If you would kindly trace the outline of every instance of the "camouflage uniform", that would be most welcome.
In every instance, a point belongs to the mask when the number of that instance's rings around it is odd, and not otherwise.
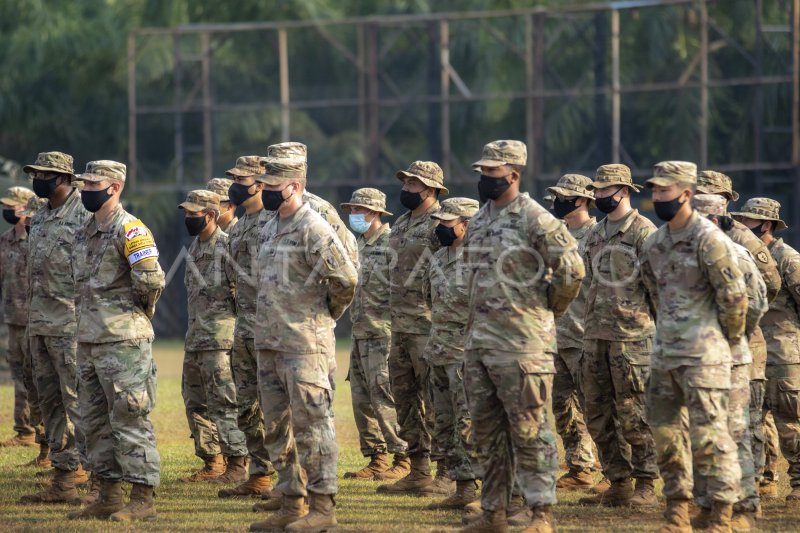
[[[37,393],[34,383],[27,331],[28,313],[28,234],[19,235],[13,226],[0,237],[0,287],[4,312],[4,319],[8,329],[8,359],[14,384],[14,430],[18,436],[29,437],[34,435],[37,442],[45,440]],[[29,200],[35,199],[33,191],[23,187],[11,187],[0,201],[3,208],[12,210],[18,206],[26,206]]]
[[[77,267],[76,278],[79,289],[78,360],[78,393],[86,431],[87,449],[94,475],[103,480],[116,481],[124,480],[139,486],[156,487],[160,481],[160,457],[156,446],[154,429],[149,417],[156,400],[156,366],[152,356],[153,331],[151,319],[165,282],[164,274],[157,261],[158,253],[150,232],[140,221],[117,205],[101,228],[92,215],[76,236],[75,263]],[[126,165],[112,161],[92,161],[79,179],[86,181],[125,180]]]
[[[695,474],[695,492],[715,504],[731,505],[739,500],[741,472],[737,461],[736,448],[728,429],[728,400],[731,383],[731,350],[728,343],[738,343],[744,333],[748,301],[744,277],[738,266],[733,244],[718,231],[715,225],[693,211],[684,228],[675,233],[665,224],[645,242],[640,255],[642,276],[656,311],[657,324],[648,395],[648,412],[658,451],[659,468],[665,483],[663,493],[670,502],[683,502],[692,498],[692,470]],[[696,166],[683,162],[665,162],[655,165],[655,177],[647,181],[649,187],[696,181]],[[688,410],[690,450],[686,448],[682,415],[684,409]]]
[[[487,202],[471,220],[465,242],[464,259],[469,269],[469,315],[466,333],[464,381],[483,480],[481,506],[484,511],[502,514],[507,509],[515,476],[528,504],[534,507],[545,507],[556,503],[555,489],[558,461],[555,437],[551,431],[547,413],[551,390],[556,348],[556,329],[553,317],[561,315],[579,291],[584,269],[575,240],[561,223],[524,192],[494,214],[493,202]],[[497,141],[486,145],[477,166],[526,165],[526,147],[520,141]],[[547,268],[546,279],[539,271]]]
[[[562,316],[556,320],[557,345],[557,355],[555,359],[556,374],[553,379],[553,412],[557,431],[562,440],[565,452],[565,460],[570,472],[587,472],[593,468],[595,461],[593,449],[594,445],[585,423],[583,408],[584,399],[580,385],[585,311],[587,287],[582,285],[581,290]],[[595,195],[586,187],[591,184],[591,179],[582,175],[568,174],[560,178],[556,186],[547,188],[548,192],[566,197],[581,197],[593,199]],[[590,231],[596,224],[596,219],[592,217],[582,226],[575,229],[568,229],[577,242],[581,254]]]
[[[583,284],[587,285],[582,381],[587,426],[597,446],[606,477],[613,482],[634,478],[652,480],[658,476],[654,440],[645,415],[645,394],[650,372],[650,360],[654,328],[649,301],[639,273],[638,256],[646,239],[656,228],[650,221],[633,209],[621,219],[613,222],[606,218],[593,227],[586,238],[583,253],[587,274]],[[640,190],[632,182],[629,168],[619,164],[609,164],[598,169],[592,188],[626,186],[635,191]],[[631,448],[624,447],[623,439]]]
[[[233,182],[233,180],[226,178],[213,178],[206,184],[206,189],[217,194],[220,198],[220,203],[226,202],[230,203],[228,192]],[[218,223],[218,227],[224,232],[229,235],[239,220],[235,215],[226,223]],[[256,167],[260,167],[257,161],[255,163]]]
[[[229,278],[228,237],[218,226],[207,241],[202,242],[198,236],[193,241],[188,252],[184,281],[187,292],[188,326],[186,335],[182,379],[182,392],[189,427],[195,442],[195,454],[206,461],[222,453],[226,457],[241,457],[247,454],[244,434],[237,426],[238,406],[236,402],[236,389],[231,371],[230,351],[232,347],[235,321],[235,283]],[[178,208],[192,212],[201,212],[205,209],[219,209],[219,195],[206,190],[196,190],[188,193],[186,201],[180,204]]]
[[[76,388],[77,321],[75,300],[77,295],[73,257],[76,235],[90,216],[82,204],[79,192],[74,189],[63,205],[53,210],[49,205],[39,209],[30,222],[28,267],[30,304],[28,331],[35,382],[39,395],[39,402],[50,450],[50,458],[54,467],[64,471],[75,471],[80,461],[87,463]],[[26,172],[36,171],[55,172],[73,176],[73,157],[59,152],[40,153],[35,164],[24,167]]]
[[[351,386],[352,405],[362,453],[366,458],[389,452],[402,455],[407,454],[408,446],[398,435],[399,430],[394,400],[390,386],[388,361],[391,332],[389,301],[389,266],[392,260],[388,250],[390,227],[384,223],[377,232],[368,239],[362,235],[358,238],[359,254],[359,280],[350,313],[352,324],[352,345],[348,376]],[[386,196],[380,191],[370,188],[355,190],[349,203],[340,204],[342,208],[363,207],[382,214],[391,215],[385,208]]]
[[[780,239],[776,239],[768,244],[769,251],[776,262],[782,278],[782,285],[779,294],[770,304],[769,310],[761,321],[761,327],[767,342],[768,355],[766,369],[767,384],[766,388],[765,409],[772,413],[779,438],[781,450],[789,465],[788,473],[793,491],[791,498],[795,500],[795,492],[800,486],[800,341],[800,315],[797,310],[800,303],[800,254]],[[747,201],[740,211],[731,215],[762,221],[772,221],[776,231],[784,230],[788,226],[779,218],[780,203],[767,198],[754,198]]]

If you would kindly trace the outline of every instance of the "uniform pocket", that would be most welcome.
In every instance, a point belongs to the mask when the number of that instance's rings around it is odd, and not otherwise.
[[[776,390],[777,396],[774,407],[778,412],[786,417],[794,419],[800,418],[800,403],[797,398],[800,394],[800,379],[796,378],[776,378]]]
[[[520,397],[521,407],[523,411],[529,411],[541,408],[545,403],[547,399],[547,394],[546,385],[540,376],[539,367],[536,363],[529,361],[519,361],[521,386],[520,387]]]

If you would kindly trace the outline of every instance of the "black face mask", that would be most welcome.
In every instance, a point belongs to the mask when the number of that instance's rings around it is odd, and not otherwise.
[[[601,198],[595,198],[596,207],[605,214],[610,214],[619,206],[620,200],[614,198],[621,189],[618,189],[614,194],[607,197]]]
[[[262,199],[265,209],[269,211],[277,211],[286,199],[283,196],[283,190],[277,191],[265,190],[262,191]]]
[[[455,227],[447,227],[439,223],[435,228],[435,233],[438,239],[442,246],[450,246],[457,240],[457,236],[455,231]]]
[[[553,203],[553,212],[557,218],[562,219],[567,215],[576,210],[578,206],[576,204],[578,198],[568,199],[563,200],[558,198],[556,198]]]
[[[251,194],[248,191],[252,185],[246,185],[235,183],[230,186],[228,193],[229,198],[232,204],[236,206],[240,206],[251,197],[255,196],[256,193]]]
[[[81,199],[82,203],[87,210],[88,211],[94,213],[100,210],[110,197],[107,192],[110,188],[110,186],[104,189],[96,191],[87,191],[85,190],[81,192]]]
[[[207,225],[207,220],[205,216],[199,217],[185,217],[185,224],[188,232],[190,236],[196,236],[200,234]]]
[[[54,192],[61,183],[60,177],[55,177],[57,178],[43,179],[34,178],[32,186],[34,192],[39,198],[48,199],[52,196]]]
[[[8,223],[12,225],[16,225],[20,220],[19,218],[12,209],[3,209],[3,219]]]
[[[479,197],[487,199],[495,200],[501,196],[507,191],[511,184],[506,179],[510,174],[506,176],[497,178],[484,175],[481,175],[478,187],[479,191]]]
[[[670,221],[674,218],[685,202],[679,202],[680,195],[672,200],[659,202],[655,200],[653,203],[655,212],[658,218],[666,222]]]
[[[412,211],[418,207],[423,203],[423,200],[420,193],[415,193],[404,190],[401,190],[400,201],[403,206],[408,209]]]
[[[762,238],[765,233],[764,229],[763,228],[763,222],[757,226],[753,228],[751,228],[751,231],[760,239]]]

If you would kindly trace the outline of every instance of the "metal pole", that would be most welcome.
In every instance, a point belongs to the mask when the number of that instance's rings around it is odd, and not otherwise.
[[[530,193],[538,195],[538,182],[543,174],[544,138],[544,127],[545,123],[544,112],[544,100],[540,95],[533,98],[534,107],[533,130],[534,141],[529,151],[529,158],[533,155],[532,165],[533,169],[532,177],[533,187]],[[538,94],[544,90],[545,61],[545,14],[535,14],[533,18],[533,79],[534,89]]]
[[[205,180],[209,179],[213,177],[213,160],[212,115],[211,111],[212,107],[210,84],[210,38],[209,33],[204,32],[201,37],[202,48],[201,65],[202,84],[203,118],[203,146],[204,152],[203,156],[204,162]]]
[[[535,193],[535,183],[536,177],[534,174],[534,148],[536,141],[534,124],[536,119],[535,100],[533,97],[527,97],[525,109],[526,116],[525,120],[526,142],[528,147],[529,155],[527,165],[528,178],[530,182],[529,189],[532,193]],[[534,24],[533,15],[529,15],[524,18],[525,26],[525,69],[526,91],[531,94],[535,90],[534,83],[535,77],[534,54],[534,45],[533,28]]]
[[[280,86],[281,110],[281,136],[284,141],[288,141],[290,137],[290,116],[289,99],[290,101],[289,86],[288,56],[287,35],[286,28],[280,28],[278,32],[279,64]]]
[[[175,130],[174,139],[174,145],[176,169],[176,182],[179,195],[182,190],[184,178],[184,161],[182,107],[183,106],[181,85],[182,81],[180,61],[181,63],[180,38],[179,34],[173,34],[173,80],[174,102],[174,126]]]
[[[450,177],[451,169],[450,161],[451,157],[450,118],[450,113],[449,98],[450,94],[449,33],[449,24],[447,20],[442,20],[439,25],[440,47],[440,94],[442,99],[440,115],[441,124],[440,131],[441,136],[442,166],[445,176]]]
[[[700,113],[698,119],[699,137],[700,165],[703,170],[708,166],[708,136],[709,114],[708,68],[709,54],[708,31],[708,16],[706,0],[700,0],[699,5],[700,15]]]
[[[128,33],[127,50],[128,97],[128,146],[127,177],[128,186],[131,190],[135,190],[137,174],[137,124],[136,101],[136,36],[134,32]]]
[[[358,119],[360,136],[365,147],[367,144],[367,117],[368,113],[366,93],[367,89],[365,41],[366,39],[366,26],[363,24],[359,24],[356,31],[357,37],[357,58],[359,67],[358,76]],[[361,183],[372,181],[373,177],[369,174],[367,158],[365,156],[360,163]]]
[[[763,134],[764,108],[764,91],[762,86],[759,84],[754,87],[755,91],[755,101],[753,109],[754,156],[755,163],[758,163],[762,161],[764,150]],[[756,77],[763,77],[763,60],[762,5],[762,0],[755,0],[754,4],[755,14],[755,65]],[[756,188],[759,194],[762,194],[762,174],[758,169],[755,173]]]
[[[621,108],[620,85],[620,34],[619,11],[614,8],[611,12],[612,82],[612,94],[611,103],[612,125],[612,162],[616,163],[620,162],[621,142]]]
[[[800,167],[800,0],[793,0],[792,17],[791,25],[792,29],[791,33],[792,43],[792,153],[792,163]]]
[[[374,23],[369,23],[367,27],[367,41],[366,45],[367,57],[367,95],[368,107],[367,138],[366,148],[367,150],[368,172],[373,179],[378,177],[380,152],[379,123],[379,90],[378,67],[378,26]]]

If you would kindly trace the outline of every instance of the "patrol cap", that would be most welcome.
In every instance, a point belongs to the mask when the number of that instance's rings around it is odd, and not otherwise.
[[[74,176],[73,159],[72,155],[57,151],[39,153],[34,163],[23,167],[23,172],[28,173],[34,171],[55,172]]]
[[[255,176],[256,181],[272,185],[293,181],[306,181],[307,165],[305,161],[300,159],[268,159],[262,158],[261,164],[264,168],[261,175]]]
[[[656,186],[668,186],[679,183],[688,184],[697,184],[697,167],[694,163],[682,161],[662,161],[655,165],[653,171],[653,177],[647,180],[644,184],[649,188]]]
[[[444,194],[448,194],[449,190],[443,185],[444,179],[443,171],[437,163],[428,161],[415,161],[405,170],[398,171],[395,176],[401,180],[412,177],[418,179],[424,184],[429,187],[441,190]]]
[[[186,201],[178,205],[178,209],[183,209],[192,212],[200,212],[209,209],[220,210],[220,197],[217,193],[203,189],[190,191],[187,195]]]
[[[349,202],[341,203],[340,208],[347,210],[354,207],[360,207],[384,214],[389,215],[393,215],[386,210],[386,195],[380,190],[373,188],[361,188],[354,191]]]
[[[485,145],[483,149],[481,159],[472,164],[473,169],[479,170],[479,167],[499,167],[508,164],[525,166],[527,163],[527,150],[526,146],[523,142],[516,140],[496,140]]]
[[[20,216],[29,217],[33,216],[37,211],[45,205],[49,201],[45,198],[39,198],[34,195],[27,202],[24,210],[20,214]]]
[[[31,198],[36,196],[34,192],[28,188],[17,186],[9,188],[5,195],[0,200],[0,204],[11,207],[22,206],[26,205]]]
[[[480,206],[478,201],[470,198],[460,197],[447,198],[441,202],[438,210],[431,215],[432,219],[443,221],[448,221],[460,218],[471,218],[478,210]]]
[[[633,183],[632,178],[631,171],[629,167],[623,164],[617,163],[601,165],[597,170],[595,180],[587,187],[593,190],[615,186],[626,186],[637,192],[641,190],[639,186]]]
[[[714,194],[697,194],[691,198],[692,205],[699,213],[704,215],[723,216],[726,214],[727,200],[721,196]]]
[[[730,177],[720,172],[709,170],[703,170],[698,174],[697,183],[697,192],[704,194],[716,194],[725,196],[730,201],[738,201],[739,195],[732,187],[732,181]]]
[[[292,141],[288,141],[286,142],[274,144],[267,147],[267,154],[265,159],[290,159],[295,160],[300,159],[307,162],[307,146],[303,143]]]
[[[106,180],[115,180],[124,183],[126,179],[126,165],[122,163],[110,160],[97,160],[88,162],[84,172],[76,177],[77,181],[90,182],[100,182]]]
[[[250,155],[238,157],[234,168],[228,170],[224,173],[229,176],[242,177],[256,176],[262,173],[262,169],[260,162],[261,157],[256,155]]]
[[[780,203],[772,199],[761,197],[748,199],[739,212],[730,212],[730,216],[734,216],[758,220],[772,221],[776,223],[776,231],[784,230],[788,228],[787,224],[780,218]]]

